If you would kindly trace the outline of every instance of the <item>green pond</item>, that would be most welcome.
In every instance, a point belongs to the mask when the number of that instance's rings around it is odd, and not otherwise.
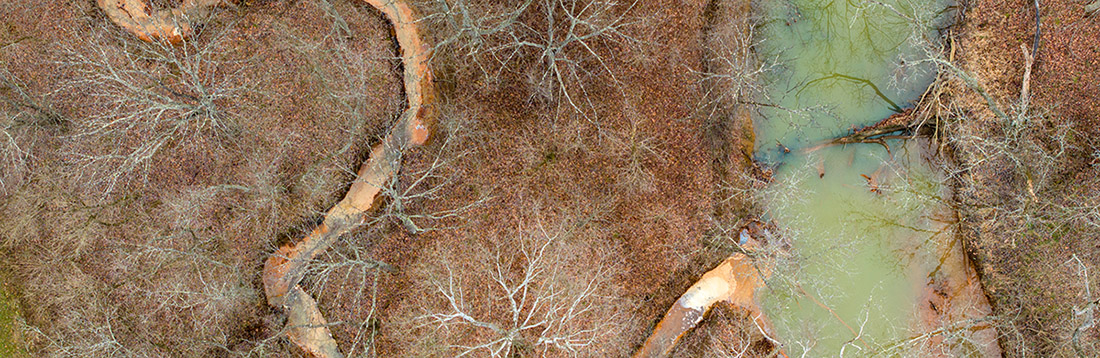
[[[935,77],[934,68],[920,63],[928,48],[936,47],[924,39],[938,37],[936,28],[951,14],[945,2],[892,0],[870,1],[779,0],[761,4],[764,23],[758,33],[760,57],[777,65],[764,81],[769,86],[763,101],[777,106],[762,108],[756,116],[756,159],[775,168],[775,180],[763,195],[767,217],[781,226],[793,249],[779,263],[760,302],[788,356],[794,357],[871,356],[914,334],[918,300],[929,272],[938,264],[936,244],[944,234],[936,235],[951,214],[941,205],[944,191],[939,173],[927,165],[928,142],[889,140],[889,149],[877,144],[818,147],[823,142],[877,122],[912,104]]]

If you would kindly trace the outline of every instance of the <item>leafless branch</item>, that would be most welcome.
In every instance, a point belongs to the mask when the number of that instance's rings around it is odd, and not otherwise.
[[[444,308],[431,308],[416,319],[426,325],[433,325],[441,329],[468,329],[490,331],[488,335],[479,334],[469,343],[452,343],[450,348],[457,350],[456,356],[479,355],[498,357],[514,354],[519,347],[532,347],[541,353],[550,349],[577,354],[616,329],[621,313],[608,310],[608,298],[604,296],[609,273],[603,266],[593,267],[586,277],[576,277],[562,268],[570,253],[562,250],[563,231],[548,232],[540,223],[526,238],[505,241],[489,259],[491,266],[485,274],[488,279],[489,289],[477,291],[477,299],[473,305],[465,296],[469,291],[449,263],[444,264],[445,274],[431,279],[432,290],[445,301]],[[503,309],[495,314],[480,306],[486,302],[501,302]]]

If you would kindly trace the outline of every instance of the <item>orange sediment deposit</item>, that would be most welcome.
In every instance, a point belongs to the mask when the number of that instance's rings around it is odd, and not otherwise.
[[[431,118],[428,114],[428,107],[434,98],[431,72],[429,66],[431,47],[423,41],[418,28],[418,15],[405,1],[395,0],[364,0],[383,13],[394,27],[394,34],[402,53],[404,72],[403,80],[408,106],[395,127],[405,129],[399,132],[403,137],[403,142],[410,146],[418,146],[424,144],[430,137]]]
[[[289,338],[304,350],[318,357],[342,357],[321,314],[316,306],[316,302],[298,285],[305,275],[309,261],[325,250],[337,239],[363,222],[366,212],[372,209],[381,187],[395,174],[398,168],[399,151],[406,147],[405,139],[411,135],[395,135],[391,132],[382,143],[375,146],[368,161],[361,166],[357,178],[343,199],[326,213],[324,221],[307,236],[298,242],[282,246],[265,261],[263,277],[268,304],[285,310],[288,314],[287,326]]]
[[[754,263],[753,259],[742,253],[738,253],[729,257],[715,268],[706,273],[677,300],[658,324],[651,335],[635,354],[635,358],[668,356],[682,337],[702,321],[707,312],[717,303],[726,302],[747,311],[765,334],[771,335],[771,328],[755,300],[755,290],[765,286],[764,280],[770,273],[766,267],[760,267]],[[748,229],[743,229],[741,232],[742,240],[741,248],[751,249],[759,245],[748,235]]]
[[[288,306],[288,313],[287,334],[289,338],[307,352],[316,357],[343,357],[337,345],[327,328],[328,323],[318,309],[315,300],[299,286],[295,286],[287,295],[287,301],[291,302]]]
[[[323,316],[318,309],[315,300],[298,285],[306,273],[308,262],[325,250],[339,237],[362,224],[368,211],[373,208],[381,188],[399,171],[401,151],[426,143],[431,134],[428,105],[433,99],[432,78],[428,63],[432,49],[422,41],[416,21],[418,17],[411,7],[403,1],[383,0],[364,0],[382,12],[393,25],[396,39],[401,50],[404,69],[403,79],[408,106],[390,132],[371,152],[369,159],[360,167],[356,179],[343,199],[326,213],[323,222],[302,240],[280,247],[265,262],[262,279],[268,303],[283,310],[288,314],[287,333],[291,341],[313,356],[329,358],[342,356]],[[99,6],[113,22],[145,41],[182,42],[194,33],[188,19],[198,17],[221,0],[185,0],[178,8],[152,12],[143,0],[96,0]]]
[[[992,308],[984,292],[975,269],[966,256],[959,242],[953,242],[940,247],[940,265],[928,275],[928,279],[923,288],[918,307],[918,314],[914,329],[915,333],[911,340],[918,346],[916,350],[928,357],[948,357],[962,355],[977,357],[1001,357],[1003,354],[997,342],[998,334],[992,315]],[[951,342],[961,340],[973,342],[973,351],[953,351]]]
[[[193,33],[192,28],[188,21],[192,18],[201,17],[209,8],[218,4],[222,0],[186,0],[177,8],[151,12],[149,7],[144,0],[97,0],[97,4],[113,22],[131,32],[144,41],[165,41],[175,44],[181,42]]]
[[[401,151],[410,147],[423,145],[430,137],[427,103],[432,99],[431,73],[428,64],[431,49],[422,42],[416,24],[417,15],[406,3],[397,1],[367,0],[370,5],[383,12],[393,25],[404,65],[404,83],[408,106],[391,131],[382,142],[374,147],[367,162],[362,165],[355,181],[342,201],[327,212],[323,223],[300,242],[280,247],[265,263],[263,280],[269,304],[286,310],[288,314],[288,337],[304,350],[317,357],[343,357],[314,301],[298,284],[304,276],[309,261],[329,247],[336,238],[363,223],[367,211],[373,208],[382,186],[399,171]]]

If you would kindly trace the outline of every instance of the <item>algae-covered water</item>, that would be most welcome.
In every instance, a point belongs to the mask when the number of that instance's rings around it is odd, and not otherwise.
[[[766,100],[777,106],[762,108],[755,119],[757,159],[775,167],[775,179],[763,198],[769,218],[785,228],[793,251],[778,267],[761,302],[789,356],[798,357],[866,356],[878,353],[912,335],[918,319],[917,304],[929,271],[937,264],[935,243],[941,241],[943,234],[935,234],[948,222],[942,206],[943,189],[937,173],[929,168],[921,154],[927,146],[916,141],[889,141],[889,150],[874,143],[812,149],[827,140],[875,123],[910,105],[934,79],[934,68],[920,63],[934,45],[925,39],[938,37],[935,26],[943,23],[948,4],[941,1],[781,0],[764,4],[765,22],[758,34],[761,45],[758,54],[779,64],[765,81],[769,86]]]

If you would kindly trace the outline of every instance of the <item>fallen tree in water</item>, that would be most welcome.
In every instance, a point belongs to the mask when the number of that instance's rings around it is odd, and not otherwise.
[[[914,108],[908,108],[899,113],[894,114],[872,125],[856,129],[850,134],[833,139],[805,150],[805,152],[812,152],[829,146],[864,143],[870,143],[882,145],[887,151],[891,151],[885,140],[892,139],[907,139],[919,136],[931,136],[935,135],[937,127],[935,123],[914,120]]]

